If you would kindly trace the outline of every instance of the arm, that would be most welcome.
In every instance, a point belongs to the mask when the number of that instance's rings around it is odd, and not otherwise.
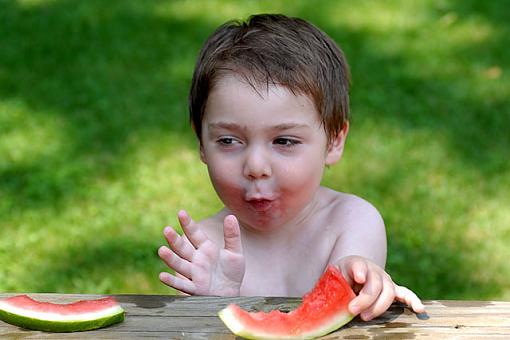
[[[349,217],[341,219],[345,221],[342,231],[339,235],[329,261],[339,267],[342,272],[355,291],[360,293],[349,305],[351,313],[360,315],[363,320],[370,320],[384,313],[395,300],[401,301],[412,307],[415,312],[422,313],[425,309],[419,298],[411,291],[404,287],[396,285],[384,269],[386,258],[386,234],[383,220],[377,210],[367,202],[357,198],[355,204],[349,212]]]
[[[185,211],[179,211],[178,218],[185,235],[180,236],[170,227],[165,228],[164,233],[170,247],[162,246],[158,251],[160,258],[177,274],[173,275],[165,272],[160,274],[160,281],[186,294],[197,295],[238,296],[245,271],[245,262],[242,249],[239,224],[234,216],[230,215],[225,217],[223,229],[224,233],[224,244],[223,248],[211,241],[207,236]]]
[[[354,196],[350,196],[349,198],[342,202],[342,207],[335,211],[334,215],[329,219],[335,222],[341,221],[341,229],[338,234],[333,250],[330,255],[329,259],[330,263],[334,263],[335,261],[347,256],[357,255],[365,258],[384,269],[385,267],[387,252],[387,244],[385,227],[383,219],[375,207],[368,202]]]

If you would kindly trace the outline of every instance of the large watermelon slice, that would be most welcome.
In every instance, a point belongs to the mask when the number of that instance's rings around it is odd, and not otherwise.
[[[67,304],[58,304],[47,302],[42,302],[34,300],[26,295],[19,295],[0,300],[0,319],[8,323],[21,327],[29,329],[53,332],[70,332],[91,330],[104,327],[124,320],[124,309],[111,297],[107,297],[94,300],[83,300]]]
[[[242,309],[237,305],[232,304],[219,312],[219,317],[234,334],[250,339],[307,339],[322,336],[339,328],[352,320],[354,316],[348,312],[348,303],[356,296],[338,269],[330,265],[319,280],[314,288],[303,297],[302,304],[288,314],[275,310],[268,313],[262,312],[248,312]]]

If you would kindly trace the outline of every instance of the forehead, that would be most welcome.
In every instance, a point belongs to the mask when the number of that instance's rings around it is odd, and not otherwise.
[[[244,77],[234,74],[227,74],[218,79],[214,86],[210,91],[205,111],[205,119],[209,120],[221,117],[225,118],[228,116],[232,119],[249,116],[256,122],[260,119],[285,121],[289,123],[297,121],[305,121],[311,125],[320,124],[320,118],[313,101],[309,96],[293,92],[286,87],[274,84],[262,84],[258,82],[248,82]]]

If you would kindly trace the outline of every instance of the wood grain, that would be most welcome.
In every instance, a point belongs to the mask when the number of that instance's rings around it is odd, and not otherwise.
[[[25,339],[41,338],[46,339],[128,339],[151,338],[180,339],[235,339],[217,316],[217,312],[231,303],[235,303],[250,311],[268,311],[274,309],[285,311],[293,310],[301,301],[296,298],[261,297],[240,297],[236,298],[141,295],[113,295],[126,311],[126,318],[123,323],[94,331],[59,334],[24,330],[0,321],[0,338]],[[423,339],[454,338],[458,339],[503,338],[510,339],[510,302],[494,301],[425,301],[428,313],[418,316],[400,304],[393,304],[389,310],[378,318],[369,322],[365,322],[357,318],[346,326],[324,337],[324,339]],[[33,299],[58,303],[66,303],[84,299],[94,299],[102,296],[95,295],[46,294],[29,294]],[[18,294],[0,294],[1,298]]]

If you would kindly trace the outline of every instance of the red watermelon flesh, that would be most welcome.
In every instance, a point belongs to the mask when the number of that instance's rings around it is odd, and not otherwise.
[[[301,305],[290,313],[285,313],[275,310],[268,313],[262,312],[250,313],[233,304],[222,310],[219,315],[222,320],[234,334],[251,339],[306,339],[321,336],[331,332],[348,323],[355,316],[348,312],[348,306],[351,300],[356,296],[337,268],[329,265],[326,271],[319,280],[313,290],[306,294]]]
[[[124,311],[117,301],[111,297],[107,297],[94,300],[83,300],[67,304],[59,304],[37,301],[26,295],[19,295],[0,300],[0,319],[4,321],[24,328],[56,332],[68,332],[89,330],[107,326],[117,322],[121,322],[124,318]]]

